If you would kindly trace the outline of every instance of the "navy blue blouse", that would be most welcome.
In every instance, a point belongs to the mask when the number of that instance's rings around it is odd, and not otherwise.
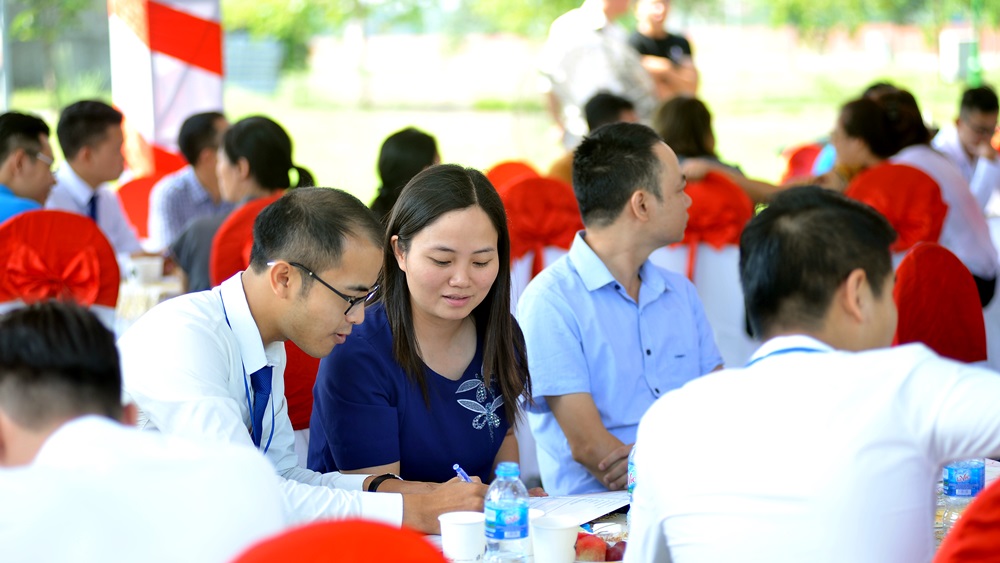
[[[310,427],[308,468],[321,472],[348,470],[400,462],[400,476],[407,480],[441,482],[456,477],[451,465],[458,463],[469,473],[489,482],[496,456],[509,426],[496,382],[487,389],[482,380],[482,344],[478,338],[475,356],[458,381],[453,381],[425,367],[430,404],[425,403],[419,386],[412,382],[392,357],[393,340],[386,314],[380,303],[366,309],[366,321],[355,328],[344,344],[338,346],[321,362],[314,389],[314,403]]]

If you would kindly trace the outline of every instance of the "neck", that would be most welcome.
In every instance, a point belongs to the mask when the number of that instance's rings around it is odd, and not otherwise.
[[[286,340],[277,323],[272,320],[276,318],[268,304],[267,295],[270,291],[268,276],[255,275],[249,268],[241,274],[241,281],[250,312],[261,336],[262,342],[265,347],[273,343]]]
[[[639,276],[639,270],[643,263],[647,260],[653,249],[635,243],[637,238],[621,232],[616,223],[604,228],[595,230],[588,229],[585,234],[584,240],[601,260],[613,276],[626,290],[628,294],[638,301],[638,294],[641,283]]]
[[[416,307],[411,301],[411,309],[413,317],[413,328],[421,353],[430,353],[434,350],[447,348],[462,332],[470,327],[474,328],[474,322],[471,315],[461,319],[443,319],[429,315]]]
[[[637,23],[637,31],[644,36],[656,39],[661,39],[667,36],[667,32],[662,25],[655,25],[647,21],[642,21]]]
[[[219,204],[221,199],[221,195],[219,190],[217,176],[214,167],[210,169],[203,167],[193,167],[194,173],[198,181],[215,204]]]
[[[855,338],[847,337],[848,332],[835,328],[836,323],[826,319],[820,327],[809,328],[797,327],[779,327],[764,335],[764,341],[783,336],[806,336],[811,337],[837,350],[860,351],[867,348],[859,345]]]
[[[79,164],[69,163],[70,167],[76,175],[88,185],[92,190],[96,191],[99,186],[106,181],[82,167],[79,167]]]

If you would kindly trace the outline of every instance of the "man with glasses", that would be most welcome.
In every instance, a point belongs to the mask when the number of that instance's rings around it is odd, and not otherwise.
[[[942,153],[957,165],[968,182],[981,207],[986,208],[993,194],[1000,189],[1000,161],[997,150],[990,143],[997,130],[999,105],[997,94],[990,86],[967,89],[962,96],[959,115],[953,128],[946,128],[939,132],[932,142],[933,147]],[[996,214],[1000,214],[1000,199],[989,206]]]
[[[255,221],[249,269],[234,276],[212,290],[178,297],[159,305],[137,321],[119,340],[126,390],[139,407],[138,426],[170,433],[254,445],[273,463],[280,477],[290,523],[335,517],[359,517],[406,525],[425,532],[438,532],[438,514],[456,510],[482,510],[485,486],[475,483],[434,484],[405,482],[390,475],[362,475],[322,474],[298,467],[284,395],[285,341],[290,340],[312,357],[324,357],[364,320],[364,306],[374,294],[381,263],[382,226],[361,201],[341,191],[322,188],[296,188],[263,210]],[[431,494],[369,494],[373,491]]]
[[[38,117],[15,112],[0,114],[0,223],[21,212],[41,208],[55,182],[51,167],[53,163],[53,153],[49,141],[50,128]]]

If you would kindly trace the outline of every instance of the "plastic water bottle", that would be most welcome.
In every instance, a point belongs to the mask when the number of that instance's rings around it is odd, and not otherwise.
[[[939,543],[959,518],[973,498],[983,489],[985,478],[985,462],[981,459],[968,460],[953,462],[946,466],[944,472],[942,493],[944,498],[944,509],[942,514],[939,535],[936,539]]]
[[[519,465],[515,462],[501,462],[496,468],[496,478],[490,486],[486,494],[485,507],[486,563],[524,563],[528,560],[529,524],[528,512],[529,504],[529,494],[519,478]]]
[[[627,464],[627,488],[629,499],[629,509],[626,515],[627,525],[630,532],[634,490],[636,481],[635,480],[635,464],[634,460],[636,449],[634,444],[629,454]]]

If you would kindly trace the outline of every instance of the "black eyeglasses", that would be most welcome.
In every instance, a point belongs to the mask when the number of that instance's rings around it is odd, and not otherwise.
[[[356,297],[349,296],[336,289],[317,275],[311,270],[302,264],[295,262],[287,262],[292,266],[300,269],[348,303],[348,306],[344,313],[346,315],[359,303],[366,304],[372,300],[379,288],[377,284],[365,295]],[[272,266],[276,262],[268,262],[267,266]]]

